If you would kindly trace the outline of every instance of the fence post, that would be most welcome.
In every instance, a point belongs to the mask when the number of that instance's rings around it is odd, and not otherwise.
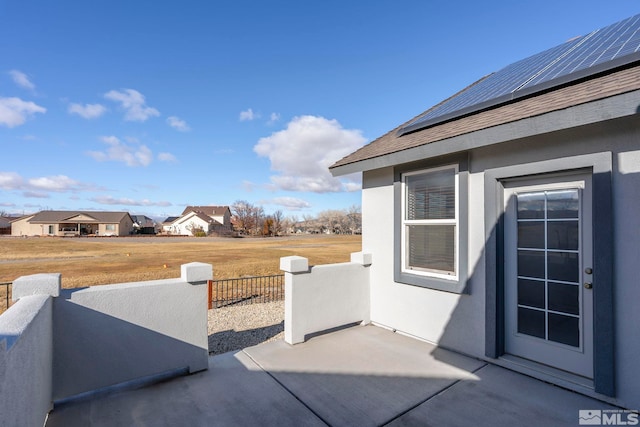
[[[212,280],[208,280],[208,308],[209,310],[213,308],[212,297],[212,290],[213,282]]]

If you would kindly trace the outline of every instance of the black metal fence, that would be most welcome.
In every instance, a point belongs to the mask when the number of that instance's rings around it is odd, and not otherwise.
[[[213,280],[208,282],[209,290],[208,296],[209,304],[209,309],[214,308],[219,308],[232,305],[242,305],[278,301],[284,299],[284,274],[279,275],[263,276],[257,276],[217,280]]]
[[[0,283],[0,314],[9,308],[11,302],[11,298],[12,282],[6,283]]]

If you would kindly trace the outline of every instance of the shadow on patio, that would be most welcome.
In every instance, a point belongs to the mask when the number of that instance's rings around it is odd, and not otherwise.
[[[266,341],[284,332],[284,320],[279,323],[251,329],[238,331],[233,329],[229,329],[212,333],[208,337],[209,355],[217,355],[232,351],[237,351],[249,346],[254,346]]]
[[[399,425],[467,426],[504,425],[577,425],[579,409],[613,409],[606,404],[510,371],[374,326],[357,326],[313,338],[302,344],[291,346],[282,341],[275,341],[209,358],[209,370],[135,390],[119,392],[104,397],[57,407],[50,414],[46,426],[133,426],[137,425],[170,426],[182,425],[197,426],[299,426],[303,425],[360,426]]]

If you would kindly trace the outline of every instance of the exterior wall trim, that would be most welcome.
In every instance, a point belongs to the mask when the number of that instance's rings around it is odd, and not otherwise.
[[[510,166],[486,170],[484,178],[485,204],[485,270],[486,278],[485,327],[485,356],[495,359],[504,354],[503,271],[503,207],[503,185],[501,181],[510,178],[538,174],[566,172],[581,169],[591,169],[593,176],[593,221],[594,267],[594,311],[594,388],[596,392],[606,396],[615,397],[615,363],[614,356],[615,336],[613,302],[613,261],[612,173],[612,153],[608,152],[597,153]]]
[[[407,164],[396,167],[394,173],[394,281],[400,283],[460,294],[468,292],[468,238],[468,222],[469,208],[468,204],[469,178],[469,164],[467,154],[461,154]],[[458,212],[458,236],[459,251],[458,260],[458,279],[454,281],[402,272],[402,237],[402,174],[407,172],[444,166],[456,164],[458,168],[458,201],[459,205]]]

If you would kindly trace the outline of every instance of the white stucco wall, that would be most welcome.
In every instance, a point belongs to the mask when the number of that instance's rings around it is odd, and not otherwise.
[[[371,267],[371,322],[481,358],[485,358],[485,262],[484,173],[486,169],[574,156],[587,153],[613,152],[614,280],[616,346],[615,350],[617,403],[632,408],[640,407],[640,363],[636,357],[640,352],[640,337],[637,333],[640,316],[637,304],[640,299],[640,283],[637,278],[638,252],[640,245],[640,145],[640,128],[635,117],[631,117],[587,127],[567,130],[479,149],[469,153],[468,199],[469,203],[467,246],[469,285],[467,294],[460,295],[394,282],[394,168],[388,167],[364,172],[362,200],[363,212],[363,237],[362,250],[372,254],[375,261]]]
[[[308,259],[300,257],[285,257],[281,259],[281,269],[285,271],[285,341],[290,344],[303,343],[306,335],[357,322],[369,323],[370,314],[369,297],[369,266],[371,262],[370,254],[356,253],[352,256],[352,262],[316,266],[308,269]]]
[[[200,263],[189,263],[181,266],[181,278],[175,279],[98,286],[84,289],[60,291],[61,277],[60,273],[23,276],[13,282],[13,297],[16,302],[0,316],[0,426],[42,426],[52,405],[90,393],[131,384],[139,384],[179,373],[200,371],[208,368],[207,283],[213,276],[212,265]]]
[[[476,254],[469,257],[471,287],[474,291],[467,295],[460,295],[394,282],[394,209],[393,168],[385,168],[364,173],[363,206],[363,252],[371,253],[380,262],[374,262],[371,267],[371,320],[375,323],[427,341],[440,344],[468,354],[479,355],[484,353],[484,305],[483,282],[473,275],[480,253],[477,249],[484,244],[483,235],[476,232],[484,230],[482,215],[475,216],[469,225],[471,235],[469,252]],[[471,203],[483,195],[476,190],[477,185],[482,186],[481,177],[472,177],[470,184]]]
[[[52,298],[48,295],[23,296],[0,316],[0,426],[10,426],[41,427],[52,405]]]
[[[54,380],[53,397],[54,401],[147,376],[151,376],[186,367],[190,373],[208,368],[207,308],[207,291],[206,280],[212,279],[213,274],[210,264],[192,263],[187,265],[202,270],[200,276],[188,278],[184,270],[181,279],[175,279],[97,286],[79,290],[63,292],[54,304]]]
[[[617,389],[627,406],[636,409],[640,407],[640,335],[637,330],[640,323],[640,311],[637,306],[640,299],[640,281],[638,271],[640,260],[640,150],[632,150],[617,153],[618,171],[614,175],[614,221],[616,225],[614,229],[615,289],[614,309],[615,313],[616,341]]]

